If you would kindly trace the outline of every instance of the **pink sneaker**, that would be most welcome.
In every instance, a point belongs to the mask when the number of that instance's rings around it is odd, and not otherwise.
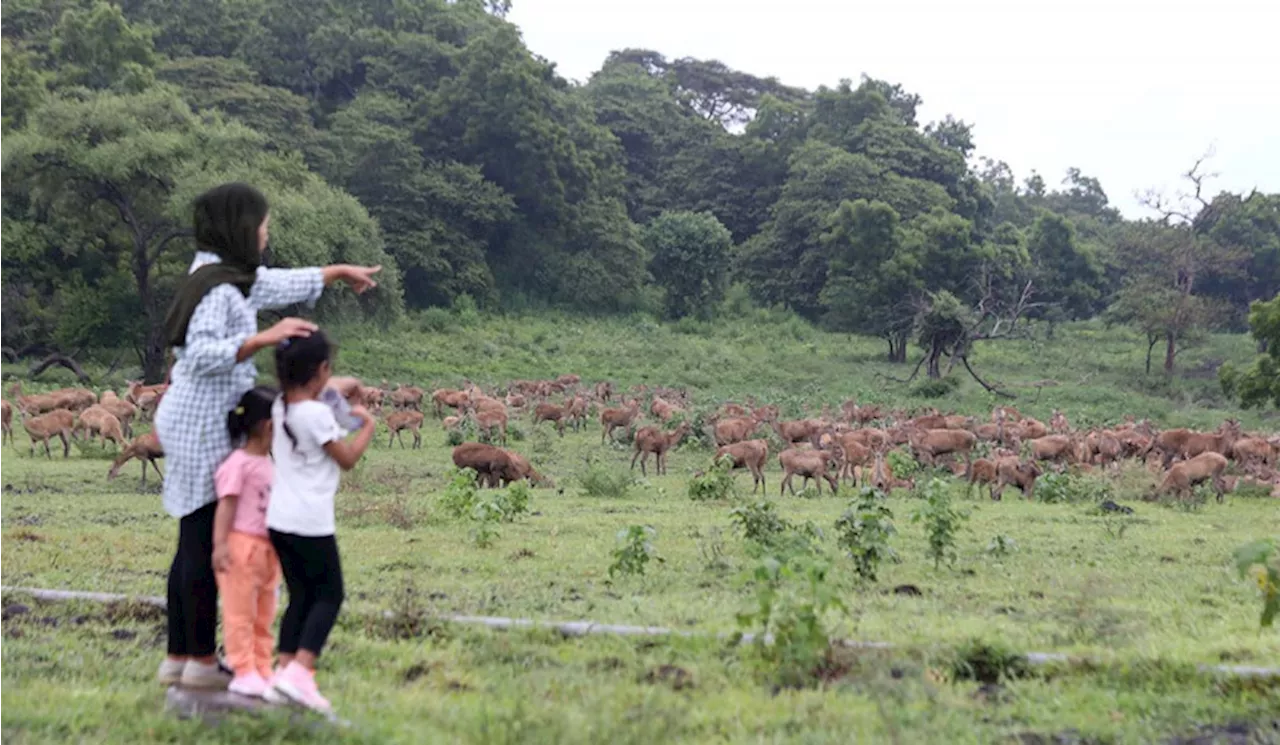
[[[276,675],[273,687],[293,702],[315,711],[326,713],[331,712],[331,705],[329,701],[319,694],[314,678],[314,672],[308,670],[296,662],[291,662],[285,669]]]
[[[231,693],[249,697],[260,698],[264,697],[268,687],[267,682],[256,671],[236,676],[229,685],[227,690]]]
[[[266,702],[273,704],[286,704],[291,700],[287,697],[276,688],[276,683],[280,678],[282,668],[277,668],[265,679],[267,684],[263,697]]]

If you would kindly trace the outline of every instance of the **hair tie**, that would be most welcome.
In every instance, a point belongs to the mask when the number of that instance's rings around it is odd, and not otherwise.
[[[244,406],[236,406],[233,412],[237,415],[242,415],[246,412]]]
[[[282,348],[287,348],[291,344],[292,338],[285,338],[278,344]]]

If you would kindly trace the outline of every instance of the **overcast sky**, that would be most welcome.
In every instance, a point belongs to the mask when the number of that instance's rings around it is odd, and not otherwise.
[[[1007,161],[1021,180],[1034,168],[1053,186],[1071,165],[1100,179],[1112,202],[1129,216],[1144,214],[1133,194],[1148,187],[1177,188],[1177,176],[1210,147],[1216,150],[1210,169],[1221,174],[1212,190],[1280,192],[1280,0],[1072,0],[877,0],[514,0],[509,19],[520,27],[529,49],[557,63],[562,76],[585,82],[612,49],[651,48],[667,56],[718,59],[734,68],[810,89],[864,73],[898,83],[923,97],[922,123],[950,114],[973,124],[978,153]]]

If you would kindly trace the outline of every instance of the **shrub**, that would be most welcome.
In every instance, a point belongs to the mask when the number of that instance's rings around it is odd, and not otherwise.
[[[861,580],[875,583],[879,565],[885,560],[893,560],[897,555],[888,544],[890,538],[896,531],[892,523],[893,515],[885,503],[885,496],[874,488],[863,487],[855,500],[851,501],[849,507],[835,523],[838,544],[853,559],[855,571]]]
[[[440,505],[445,512],[456,519],[472,514],[478,499],[478,494],[476,481],[477,475],[472,468],[452,469],[448,474],[449,482],[440,498]]]
[[[418,315],[419,325],[422,330],[435,333],[443,333],[453,330],[456,324],[454,319],[449,310],[439,307],[432,307],[424,310]]]
[[[989,643],[978,640],[972,640],[957,648],[951,666],[952,677],[956,680],[972,680],[987,684],[995,684],[1018,678],[1024,677],[1029,674],[1029,665],[1026,656],[1001,645]]]
[[[944,561],[949,565],[953,564],[957,556],[955,545],[955,535],[968,516],[966,512],[953,508],[945,481],[937,478],[933,478],[925,483],[921,491],[927,503],[912,515],[912,522],[924,522],[928,544],[927,554],[935,563],[935,569],[939,568]]]
[[[1002,558],[1007,556],[1016,550],[1016,542],[1011,538],[1003,534],[998,534],[991,539],[986,548],[986,553],[993,558]]]
[[[800,554],[815,554],[822,537],[822,531],[811,522],[796,525],[778,515],[775,504],[766,498],[752,503],[735,508],[730,512],[731,520],[748,542],[749,552],[758,556],[769,554],[785,557]]]
[[[1239,547],[1235,552],[1234,556],[1241,579],[1252,574],[1261,593],[1263,605],[1260,617],[1260,628],[1270,627],[1280,612],[1280,554],[1275,539],[1264,539]]]
[[[597,498],[608,498],[621,499],[627,497],[631,489],[636,483],[634,477],[627,471],[615,471],[597,461],[592,461],[578,479],[582,496]]]
[[[706,472],[694,475],[690,480],[688,487],[688,497],[694,501],[724,500],[733,494],[735,487],[732,475],[732,459],[727,457],[716,460]]]
[[[1045,503],[1075,503],[1107,499],[1110,493],[1110,487],[1103,482],[1087,481],[1081,477],[1065,473],[1058,473],[1050,471],[1040,476],[1037,480],[1035,488],[1036,499]]]
[[[927,379],[915,385],[910,391],[913,396],[929,399],[942,398],[956,391],[960,385],[960,379],[954,375],[936,379]]]
[[[923,469],[922,465],[909,453],[899,449],[893,449],[886,454],[885,459],[896,477],[903,479],[911,478],[919,474]]]
[[[613,562],[607,571],[611,579],[616,575],[643,575],[649,562],[653,560],[661,563],[665,560],[657,555],[653,542],[657,534],[653,527],[642,525],[633,525],[618,532],[616,538],[620,545],[612,552]]]
[[[751,575],[756,607],[737,616],[740,629],[753,632],[752,649],[769,676],[777,685],[795,687],[811,686],[819,677],[830,656],[830,636],[823,618],[832,610],[848,613],[838,590],[827,581],[829,566],[824,560],[806,557],[783,561],[768,555],[758,563]]]

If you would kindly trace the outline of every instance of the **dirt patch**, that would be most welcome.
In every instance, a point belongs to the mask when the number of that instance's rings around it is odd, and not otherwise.
[[[1220,725],[1203,725],[1193,734],[1182,737],[1176,737],[1165,741],[1167,745],[1261,745],[1265,743],[1280,743],[1280,719],[1275,719],[1268,722],[1237,722]]]
[[[11,533],[9,537],[12,540],[30,542],[43,542],[48,540],[42,535],[26,529]]]
[[[918,586],[911,584],[904,584],[893,587],[892,593],[896,595],[911,597],[919,597],[923,595],[922,591]]]
[[[137,632],[129,629],[116,629],[111,632],[111,638],[120,641],[129,641],[137,638]]]
[[[411,683],[419,679],[432,670],[432,666],[421,663],[417,663],[405,669],[402,675],[404,682]]]
[[[508,556],[508,559],[512,561],[517,561],[521,559],[534,558],[536,555],[533,550],[526,548],[521,548]]]
[[[683,690],[694,687],[694,679],[692,673],[679,666],[668,664],[663,664],[648,671],[644,677],[644,681],[651,684],[660,684],[665,685],[677,691]]]
[[[1010,741],[1024,745],[1095,745],[1102,742],[1096,738],[1086,737],[1076,730],[1069,729],[1058,733],[1047,733],[1025,732],[1014,734]]]
[[[166,611],[159,606],[135,600],[124,600],[108,603],[103,612],[103,618],[112,625],[116,625],[128,622],[140,622],[145,623],[162,621],[166,619]]]
[[[16,603],[14,604],[6,605],[0,613],[0,620],[7,621],[15,617],[30,613],[30,607],[23,604]]]

